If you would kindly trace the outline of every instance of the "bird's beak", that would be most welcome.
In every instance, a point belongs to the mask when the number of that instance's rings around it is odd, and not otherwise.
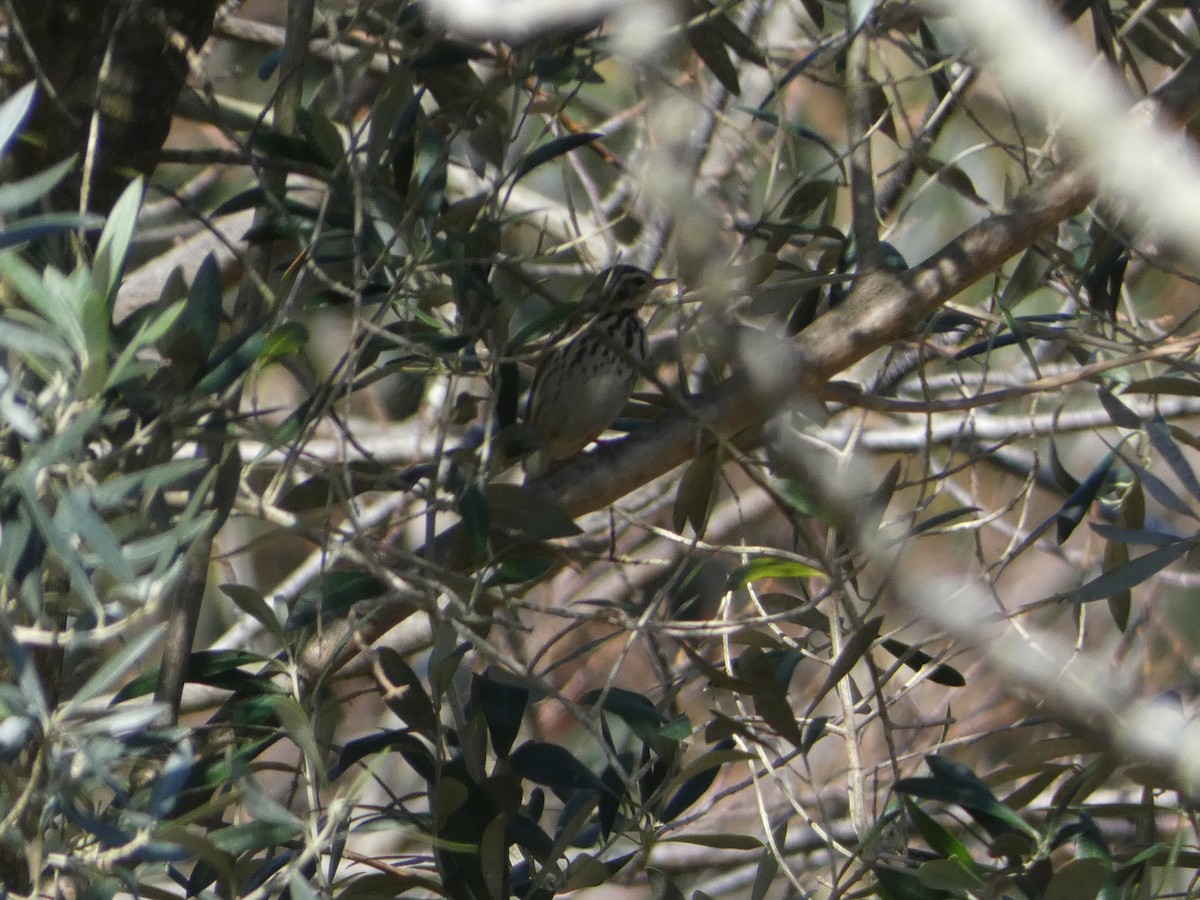
[[[664,278],[656,278],[653,282],[654,287],[658,287],[674,283],[678,280],[672,277],[666,277]]]

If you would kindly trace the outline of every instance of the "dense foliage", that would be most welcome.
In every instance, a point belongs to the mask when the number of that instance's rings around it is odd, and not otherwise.
[[[786,0],[569,5],[418,2],[229,4],[6,2],[0,217],[0,897],[547,898],[588,887],[668,898],[808,896],[1095,898],[1194,896],[1197,864],[1194,567],[1200,504],[1196,306],[1200,251],[1200,175],[1183,125],[1200,110],[1200,8],[1194,3]],[[519,462],[540,440],[520,413],[531,374],[593,273],[620,259],[675,279],[644,310],[652,347],[635,396],[605,441],[542,476],[525,479]]]

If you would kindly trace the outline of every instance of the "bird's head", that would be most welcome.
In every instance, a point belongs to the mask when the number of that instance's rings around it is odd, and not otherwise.
[[[636,311],[644,305],[654,288],[673,282],[670,278],[657,278],[640,268],[625,263],[602,270],[593,280],[583,295],[581,305],[591,310],[607,312]]]

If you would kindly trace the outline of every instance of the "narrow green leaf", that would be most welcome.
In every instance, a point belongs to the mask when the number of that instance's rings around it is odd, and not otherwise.
[[[268,605],[260,592],[250,586],[234,584],[223,584],[218,587],[241,611],[256,621],[283,646],[288,645],[278,616]]]
[[[936,515],[913,525],[911,535],[918,535],[942,526],[966,516],[972,515],[980,511],[979,507],[971,506],[969,507],[958,507]]]
[[[195,651],[190,655],[185,676],[187,683],[200,683],[228,690],[263,693],[270,689],[264,686],[272,684],[268,680],[270,671],[277,667],[275,663],[259,654],[235,650]],[[157,684],[160,669],[156,668],[127,683],[114,697],[113,704],[151,693]],[[267,672],[263,674],[243,672],[241,667],[246,665],[266,666]]]
[[[4,649],[10,670],[8,676],[15,684],[21,699],[21,703],[10,703],[6,700],[6,707],[19,707],[24,706],[43,721],[49,717],[49,707],[37,664],[27,648],[23,646],[11,637],[9,629],[5,628],[0,633],[0,648]]]
[[[490,515],[491,526],[513,532],[534,541],[541,541],[581,534],[581,530],[564,508],[553,498],[522,485],[512,484],[488,484],[483,492]]]
[[[508,352],[514,354],[527,350],[527,345],[536,338],[554,333],[579,312],[577,307],[566,304],[556,306],[537,316],[531,321],[520,329],[510,340],[508,344]]]
[[[379,648],[377,656],[382,674],[379,684],[384,702],[393,713],[413,731],[436,745],[439,740],[439,724],[436,712],[421,680],[400,654],[390,648]]]
[[[10,214],[39,201],[58,185],[75,164],[77,157],[73,155],[36,174],[20,180],[0,185],[0,214]],[[15,225],[20,226],[24,222],[19,222]]]
[[[880,642],[881,646],[898,659],[902,660],[904,664],[917,671],[930,666],[934,661],[931,656],[900,641],[892,638],[886,638]],[[930,675],[929,680],[945,686],[958,687],[965,686],[965,678],[954,668],[944,664],[938,664]]]
[[[834,200],[836,196],[837,184],[830,179],[815,179],[801,182],[790,194],[781,212],[781,219],[792,221],[804,221],[812,214]]]
[[[1110,451],[1066,500],[1055,515],[1057,534],[1057,540],[1060,545],[1065,542],[1077,527],[1106,483],[1108,475],[1117,457],[1115,451]]]
[[[868,533],[876,531],[880,527],[884,515],[898,485],[902,469],[901,463],[898,459],[892,465],[879,484],[863,501],[863,528]]]
[[[366,173],[374,173],[391,145],[394,128],[405,107],[412,97],[412,71],[407,67],[394,67],[384,80],[382,89],[378,92],[371,106],[364,164]]]
[[[351,460],[333,470],[320,471],[286,490],[277,501],[279,508],[292,512],[306,512],[318,509],[325,509],[350,497],[355,497],[364,493],[382,490],[394,490],[396,486],[395,473],[374,460]],[[292,419],[298,422],[302,416]]]
[[[87,343],[76,307],[63,295],[68,289],[61,274],[48,267],[41,275],[23,259],[14,253],[0,253],[0,277],[12,288],[45,320],[47,329],[62,335],[80,362],[85,359]]]
[[[690,737],[695,730],[689,718],[685,715],[681,714],[659,729],[658,736],[677,743]]]
[[[1005,321],[1017,346],[1018,346],[1036,377],[1040,378],[1041,374],[1037,357],[1030,346],[1026,332],[1021,326],[1019,319],[1013,315],[1007,308],[1000,306],[998,310]]]
[[[401,200],[407,200],[416,163],[417,135],[426,131],[426,118],[421,102],[428,87],[422,85],[409,99],[401,113],[391,133],[392,154],[391,169],[394,187]]]
[[[1175,512],[1192,519],[1198,518],[1188,505],[1175,491],[1159,478],[1143,468],[1138,468],[1136,474],[1138,480],[1152,498],[1165,507]]]
[[[271,846],[285,843],[303,832],[303,825],[298,819],[295,824],[252,822],[248,824],[225,827],[207,832],[213,845],[219,850],[234,856],[256,852]]]
[[[179,741],[172,750],[155,781],[147,808],[151,815],[160,818],[164,818],[170,815],[182,790],[185,786],[195,764],[196,754],[190,739],[184,739]]]
[[[969,201],[981,205],[986,205],[986,201],[979,195],[970,176],[959,166],[951,164],[942,166],[937,171],[935,177],[950,189]]]
[[[768,67],[767,62],[755,41],[742,31],[728,15],[706,2],[697,6],[705,11],[705,25],[711,28],[716,37],[725,45],[731,49],[743,60],[764,68]]]
[[[810,719],[806,724],[803,730],[801,743],[798,748],[802,754],[808,754],[815,745],[827,732],[828,716],[817,716]]]
[[[103,612],[96,590],[77,550],[70,538],[58,525],[43,506],[34,483],[36,466],[30,466],[28,470],[19,469],[5,480],[5,486],[19,492],[24,506],[34,527],[48,550],[52,552],[66,571],[72,587],[83,601],[87,603],[98,619],[103,619]],[[41,461],[48,465],[52,463],[55,447],[50,446],[43,453],[45,459]],[[61,433],[57,437],[61,440],[66,436]]]
[[[517,165],[510,180],[514,184],[534,169],[543,164],[603,137],[600,133],[585,132],[587,133],[570,134],[550,141],[534,149],[524,156]]]
[[[324,894],[319,895],[312,885],[309,879],[298,869],[291,869],[287,874],[288,888],[288,896],[293,900],[321,900]]]
[[[1098,398],[1113,424],[1119,427],[1129,429],[1138,429],[1142,427],[1142,420],[1140,416],[1126,405],[1107,388],[1101,386],[1097,388]]]
[[[324,784],[327,780],[324,767],[323,756],[317,743],[315,734],[308,716],[292,696],[275,696],[272,701],[272,708],[288,737],[303,753],[309,768],[316,777],[318,784]]]
[[[307,587],[293,603],[284,626],[285,632],[311,625],[319,620],[330,622],[345,617],[356,603],[378,598],[388,590],[388,585],[369,571],[356,568],[345,568],[327,572]]]
[[[987,786],[967,767],[943,756],[931,755],[926,757],[926,762],[933,774],[930,778],[903,778],[897,781],[894,788],[898,793],[956,804],[966,810],[994,837],[1015,831],[1036,840],[1040,839],[1038,833],[1011,810],[998,801]]]
[[[299,108],[297,112],[297,124],[307,143],[329,168],[335,167],[343,158],[345,150],[339,130],[332,120],[323,114],[312,109]]]
[[[202,261],[193,279],[181,314],[174,326],[161,340],[160,350],[178,372],[180,381],[188,384],[202,371],[216,344],[222,314],[223,289],[220,270],[214,255],[210,253]]]
[[[257,360],[266,342],[266,336],[259,332],[253,332],[232,338],[216,350],[209,362],[208,371],[195,387],[195,392],[200,395],[217,394],[222,392],[240,378]]]
[[[1000,296],[999,305],[1005,309],[1012,310],[1019,304],[1034,294],[1043,281],[1050,266],[1050,260],[1044,251],[1035,246],[1024,253],[1013,270]]]
[[[581,789],[588,789],[603,793],[606,789],[600,778],[589,769],[565,748],[551,743],[535,741],[528,741],[515,750],[510,757],[510,763],[514,771],[530,781],[556,790],[569,792]]]
[[[135,355],[143,349],[159,340],[174,324],[184,310],[184,304],[181,300],[161,312],[143,321],[137,332],[122,350],[117,360],[112,366],[104,387],[105,392],[135,377],[137,369]],[[154,368],[159,369],[157,363]]]
[[[90,231],[100,228],[105,220],[101,217],[93,214],[59,213],[48,213],[26,217],[5,227],[0,233],[0,250],[5,250],[50,236],[73,230]]]
[[[32,107],[36,94],[36,83],[32,81],[22,86],[0,105],[0,154],[5,153],[18,134]]]
[[[1166,376],[1158,376],[1134,381],[1124,387],[1122,393],[1127,394],[1162,394],[1180,396],[1200,396],[1200,381],[1178,377]]]
[[[933,890],[966,891],[978,889],[983,883],[979,876],[969,869],[957,858],[930,860],[918,866],[917,874],[922,885]]]
[[[687,42],[724,88],[731,94],[736,96],[740,95],[740,86],[737,69],[730,56],[725,44],[711,22],[705,20],[691,26],[686,33]]]
[[[916,872],[877,865],[871,869],[877,881],[877,889],[882,900],[940,900],[944,898],[961,897],[961,892],[950,893],[928,887],[921,882]]]
[[[552,549],[543,545],[532,544],[519,546],[504,551],[502,559],[485,581],[486,586],[521,584],[541,578],[562,563],[559,557]]]
[[[1176,443],[1170,428],[1159,413],[1147,425],[1146,432],[1152,444],[1193,499],[1200,500],[1200,485],[1191,466]]]
[[[778,559],[771,557],[763,557],[754,560],[740,567],[730,574],[726,587],[727,591],[736,590],[753,582],[768,578],[793,578],[826,577],[824,572],[810,565],[796,561]]]
[[[55,334],[43,332],[8,319],[0,319],[0,348],[20,354],[31,364],[37,363],[52,364],[57,368],[65,368],[71,365],[73,358],[71,351]],[[37,373],[47,381],[51,380],[50,371],[45,364],[37,367]]]
[[[904,805],[905,812],[916,827],[922,838],[934,852],[945,858],[956,860],[973,873],[978,874],[978,867],[965,844],[942,825],[926,813],[915,803],[905,800]]]
[[[497,757],[503,759],[507,757],[520,730],[529,701],[529,689],[522,685],[496,678],[490,669],[474,677],[474,686],[487,723],[491,745]]]
[[[697,651],[685,642],[681,642],[680,646],[691,662],[705,678],[711,688],[728,690],[738,693],[750,693],[754,687],[744,680],[729,674],[724,669],[713,664]]]
[[[678,485],[672,511],[672,527],[675,532],[682,535],[686,526],[690,525],[696,537],[703,537],[709,516],[715,500],[720,466],[719,449],[714,448],[700,453],[689,463]]]
[[[132,239],[143,197],[143,180],[139,177],[130,182],[111,209],[99,240],[92,272],[96,292],[108,310],[115,295],[117,286],[124,268],[129,247]]]
[[[260,154],[278,164],[299,164],[306,167],[311,166],[329,168],[330,164],[323,151],[304,137],[285,134],[260,127],[251,134],[251,148],[256,154]]]
[[[1160,861],[1165,862],[1173,853],[1172,849],[1166,844],[1157,842],[1142,850],[1121,865],[1118,871],[1123,873],[1135,870],[1147,863],[1152,862],[1158,863]]]
[[[489,504],[485,495],[476,484],[472,483],[466,486],[459,498],[458,506],[464,530],[473,559],[482,560],[486,558],[488,547],[488,539],[491,527]]]
[[[1152,577],[1183,556],[1195,545],[1193,541],[1189,540],[1156,549],[1097,577],[1080,587],[1071,597],[1075,603],[1084,603],[1106,598],[1142,583]]]
[[[603,697],[602,709],[619,717],[641,741],[649,743],[662,735],[662,728],[667,724],[662,715],[654,705],[646,696],[613,686],[605,692],[597,689],[585,693],[579,701],[582,705],[591,706]]]
[[[1165,546],[1179,539],[1177,536],[1169,536],[1144,528],[1145,517],[1144,498],[1141,485],[1135,480],[1129,487],[1121,503],[1117,518],[1117,527],[1093,526],[1106,540],[1102,560],[1102,571],[1108,574],[1130,563],[1129,543],[1136,543],[1148,535],[1153,537],[1146,543],[1154,543],[1154,538],[1161,542],[1157,546]],[[1132,595],[1130,589],[1113,593],[1106,601],[1115,624],[1123,632],[1127,629],[1132,609]],[[1108,528],[1109,534],[1102,529]]]
[[[122,584],[131,585],[136,581],[136,576],[123,554],[121,543],[108,526],[95,512],[84,489],[76,489],[59,498],[60,504],[55,518],[63,530],[77,534],[98,557],[105,568]]]
[[[786,838],[788,827],[788,822],[786,818],[772,831],[772,844],[764,846],[751,888],[751,900],[764,900],[767,894],[775,884],[780,862],[779,856],[775,848],[783,849],[786,845]]]
[[[1130,589],[1114,591],[1106,600],[1112,618],[1120,631],[1124,632],[1128,626],[1132,608],[1132,595]],[[1102,572],[1108,574],[1116,571],[1130,562],[1129,548],[1127,544],[1108,539],[1105,544],[1102,560]]]
[[[740,655],[735,663],[735,673],[751,685],[755,712],[763,718],[770,727],[797,747],[803,743],[803,737],[798,725],[788,694],[788,681],[799,659],[799,651],[791,651],[782,656],[774,651],[764,652],[755,646],[750,646]]]
[[[809,710],[814,709],[824,697],[840,680],[848,675],[851,670],[869,650],[877,638],[882,625],[883,617],[878,615],[868,620],[845,641],[841,651],[830,667],[829,671],[810,701]]]
[[[559,891],[566,892],[576,891],[599,886],[604,884],[610,879],[610,873],[608,868],[604,863],[588,853],[582,853],[571,860],[561,884],[557,887]]]
[[[716,833],[702,834],[686,834],[675,837],[667,837],[665,841],[698,845],[715,849],[758,851],[764,847],[761,840],[749,834],[729,833],[720,834]]]
[[[269,334],[260,354],[260,361],[264,366],[297,353],[308,343],[309,337],[308,329],[300,322],[289,322],[274,330]]]
[[[752,757],[745,752],[733,749],[734,743],[730,737],[714,745],[714,749],[688,765],[677,777],[681,784],[663,807],[659,817],[662,822],[671,822],[697,802],[709,789],[715,781],[723,765],[732,762],[744,761]]]
[[[165,624],[156,624],[130,636],[129,640],[107,660],[100,667],[70,698],[62,707],[61,716],[66,717],[80,707],[108,690],[119,680],[128,674],[131,669],[140,663],[160,637],[165,629]]]
[[[646,869],[650,890],[650,900],[686,900],[683,892],[666,873],[661,870],[653,868]]]
[[[438,768],[424,743],[406,728],[382,731],[349,741],[345,745],[336,763],[329,773],[330,781],[335,780],[353,765],[366,757],[391,749],[396,749],[418,775],[428,782],[434,781]]]

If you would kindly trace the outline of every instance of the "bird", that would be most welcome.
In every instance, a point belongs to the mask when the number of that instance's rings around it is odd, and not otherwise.
[[[618,264],[599,272],[583,292],[575,316],[555,337],[536,370],[523,418],[540,439],[540,447],[525,460],[525,471],[530,478],[545,474],[595,440],[613,423],[628,400],[647,351],[646,333],[638,313],[656,287],[674,281],[669,278],[657,278],[634,265]],[[581,328],[580,318],[587,320]]]

